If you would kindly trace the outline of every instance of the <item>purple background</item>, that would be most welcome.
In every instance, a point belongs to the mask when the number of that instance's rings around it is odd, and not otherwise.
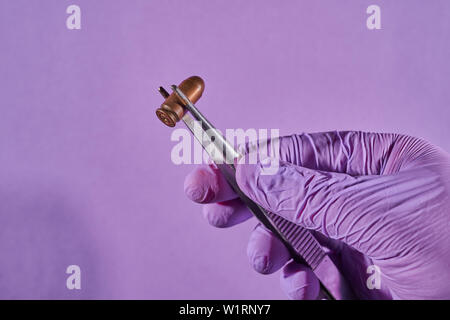
[[[206,80],[206,91],[198,106],[220,128],[280,128],[282,134],[340,129],[397,132],[423,137],[449,151],[450,1],[362,1],[244,1],[232,0],[162,1],[110,0],[36,1],[0,0],[0,298],[237,298],[272,299],[285,298],[278,286],[278,274],[267,276],[257,275],[248,265],[245,248],[254,220],[232,229],[220,230],[209,227],[200,214],[200,206],[189,202],[183,195],[183,179],[193,166],[174,166],[170,159],[171,131],[156,119],[154,112],[162,100],[155,90],[160,85],[168,86],[196,73]],[[82,271],[82,291],[67,291],[65,268],[71,264],[79,264]],[[379,4],[382,11],[382,30],[369,31],[366,27],[366,7],[371,4]],[[76,3],[82,8],[82,30],[66,30],[66,7]]]

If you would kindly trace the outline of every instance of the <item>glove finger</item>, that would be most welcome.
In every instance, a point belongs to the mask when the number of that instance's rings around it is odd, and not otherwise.
[[[290,255],[288,251],[281,241],[277,238],[268,230],[261,225],[259,223],[251,234],[247,248],[247,253],[251,266],[258,272],[264,274],[270,274],[282,268],[290,259]]]
[[[197,203],[208,203],[221,202],[237,198],[236,194],[229,185],[219,170],[213,165],[210,165],[197,168],[187,175],[184,184],[184,191],[188,198]]]
[[[230,227],[243,222],[247,220],[253,216],[249,210],[240,199],[235,199],[227,201],[216,203],[211,203],[203,205],[203,215],[210,225],[220,228],[225,228]]]
[[[294,164],[300,166],[316,170],[344,173],[355,176],[361,175],[382,174],[388,169],[393,146],[397,144],[401,137],[393,134],[376,133],[349,131],[332,131],[334,132],[305,133],[284,137],[280,140],[280,159]]]
[[[288,297],[292,300],[313,300],[317,299],[319,295],[320,287],[319,281],[314,274],[312,270],[305,265],[301,264],[291,261],[284,267],[280,276],[280,284],[282,289]]]

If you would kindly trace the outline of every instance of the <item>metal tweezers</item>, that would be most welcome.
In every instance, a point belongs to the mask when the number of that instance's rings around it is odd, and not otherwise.
[[[242,156],[206,118],[176,85],[171,85],[172,90],[181,100],[188,111],[182,118],[182,120],[212,159],[229,184],[258,220],[269,230],[282,241],[295,261],[306,265],[311,268],[319,280],[321,290],[319,298],[330,299],[349,299],[352,295],[351,291],[342,275],[330,257],[310,231],[264,209],[245,195],[240,189],[236,181],[234,160]],[[168,97],[167,91],[161,87],[160,91],[163,96]],[[204,139],[204,135],[208,135],[209,139]]]

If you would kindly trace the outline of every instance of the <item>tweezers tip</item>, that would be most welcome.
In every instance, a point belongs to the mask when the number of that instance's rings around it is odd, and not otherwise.
[[[161,86],[158,89],[159,93],[165,98],[168,98],[170,94]]]

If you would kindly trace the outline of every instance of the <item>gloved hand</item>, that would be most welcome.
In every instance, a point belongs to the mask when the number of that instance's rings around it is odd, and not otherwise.
[[[422,140],[402,135],[353,132],[328,132],[288,136],[280,139],[279,171],[273,175],[262,175],[263,165],[238,164],[236,173],[239,186],[247,196],[268,210],[313,231],[323,246],[329,250],[342,274],[346,277],[357,298],[368,299],[450,299],[450,157],[448,153]],[[247,252],[250,262],[256,271],[265,274],[273,273],[281,268],[281,287],[291,299],[317,299],[319,291],[319,283],[313,272],[304,265],[293,262],[283,244],[263,227],[258,225],[251,234]],[[217,227],[229,227],[245,220],[253,215],[236,196],[218,170],[212,165],[195,169],[185,180],[185,192],[192,201],[204,204],[203,213],[209,223]],[[367,284],[370,273],[379,270],[380,288],[370,289]]]

